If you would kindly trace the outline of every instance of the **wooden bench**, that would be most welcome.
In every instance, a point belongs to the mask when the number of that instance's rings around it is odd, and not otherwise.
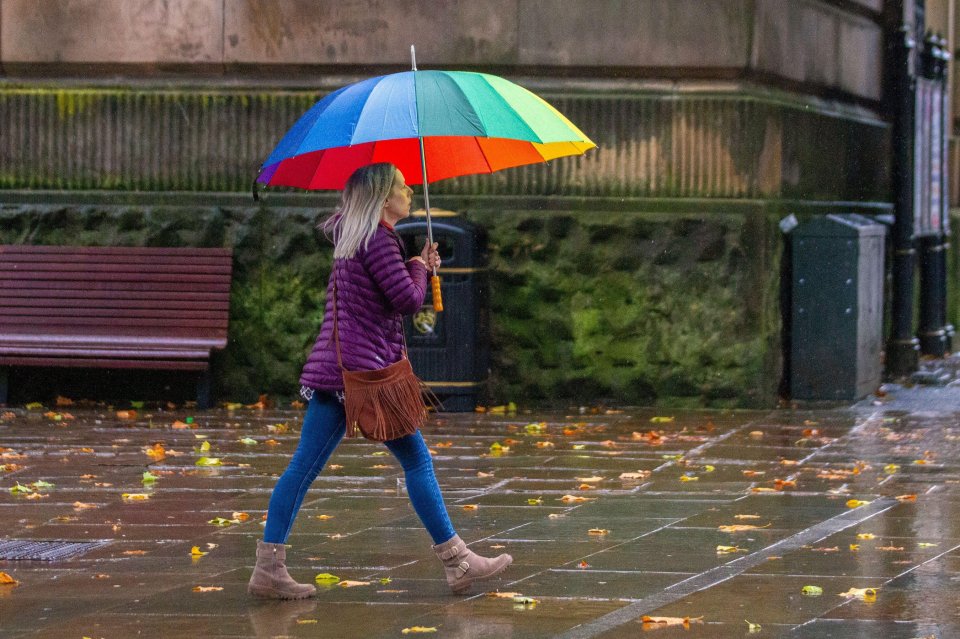
[[[61,367],[199,371],[198,402],[203,408],[210,403],[210,359],[212,350],[226,347],[232,262],[231,249],[91,247],[0,245],[0,403],[6,403],[9,367]]]

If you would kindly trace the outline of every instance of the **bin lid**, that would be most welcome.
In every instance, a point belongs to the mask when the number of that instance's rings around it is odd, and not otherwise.
[[[803,222],[792,231],[791,235],[799,237],[852,237],[884,236],[888,230],[886,226],[860,214],[848,213],[844,214],[829,214],[813,218]]]

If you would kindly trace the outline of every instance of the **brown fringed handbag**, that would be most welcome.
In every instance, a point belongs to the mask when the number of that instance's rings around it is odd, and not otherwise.
[[[343,374],[347,437],[355,437],[357,428],[366,439],[381,442],[399,438],[415,432],[423,425],[428,411],[426,401],[433,407],[440,405],[436,397],[422,381],[417,378],[408,359],[405,338],[403,358],[383,369],[350,371],[343,367],[337,323],[337,287],[334,281],[333,300],[334,326],[334,337],[338,364]]]

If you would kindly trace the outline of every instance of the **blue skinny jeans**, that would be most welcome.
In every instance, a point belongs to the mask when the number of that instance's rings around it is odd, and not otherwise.
[[[302,426],[299,444],[288,466],[275,487],[270,498],[263,540],[268,543],[285,543],[309,487],[325,465],[333,451],[345,435],[345,409],[334,396],[317,391],[309,402]],[[408,494],[415,511],[436,545],[447,541],[455,535],[435,475],[431,456],[421,434],[417,432],[384,443],[398,460],[404,469]]]

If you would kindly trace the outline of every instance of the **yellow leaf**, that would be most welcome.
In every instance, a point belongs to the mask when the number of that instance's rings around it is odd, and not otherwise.
[[[867,602],[872,602],[876,600],[877,592],[878,589],[872,588],[851,588],[847,591],[839,594],[839,596],[850,598],[857,598]]]
[[[900,547],[894,546],[890,545],[892,546],[883,546],[877,547],[877,550],[882,551],[886,551],[890,552],[897,551],[903,551],[905,547]]]
[[[325,521],[334,518],[334,516],[325,514],[321,514],[316,516],[316,519],[323,521]]]
[[[730,554],[740,552],[746,552],[748,551],[737,546],[733,546],[717,545],[716,550],[717,554]]]
[[[223,464],[219,458],[209,457],[199,457],[195,463],[195,465],[200,466],[220,466]]]
[[[750,530],[759,529],[770,527],[771,523],[763,526],[758,526],[746,524],[738,524],[734,525],[722,525],[717,528],[723,532],[738,532]]]
[[[208,521],[208,523],[214,525],[223,527],[232,525],[239,522],[235,520],[228,519],[221,517],[217,517]]]
[[[5,572],[0,572],[0,585],[9,585],[16,586],[19,582]]]
[[[859,551],[861,545],[857,544],[849,544],[849,550],[854,552]]]
[[[548,515],[549,520],[550,519],[557,519],[562,518],[566,516],[565,514],[557,513],[552,513]]]
[[[432,633],[437,631],[437,627],[412,626],[414,627],[410,627],[402,629],[402,634],[421,633]]]
[[[528,505],[541,505],[543,502],[542,498],[539,498],[533,499],[532,498],[527,500]]]
[[[217,586],[196,586],[193,588],[193,592],[203,593],[212,592],[218,592],[223,590],[223,587]]]
[[[700,477],[694,476],[683,475],[678,479],[682,482],[685,482],[698,481]]]
[[[884,472],[888,474],[894,474],[899,470],[900,466],[896,464],[891,464],[884,465]]]
[[[751,622],[747,620],[743,620],[748,624],[748,633],[757,633],[762,630],[762,626],[759,624]]]
[[[650,423],[670,423],[675,421],[675,417],[671,416],[655,416],[650,419]]]
[[[936,547],[939,545],[935,543],[922,542],[918,542],[918,547],[923,548],[927,548]]]
[[[802,594],[808,596],[818,596],[822,595],[823,591],[821,587],[812,585],[807,585],[802,588]]]
[[[33,402],[26,404],[25,407],[28,410],[38,410],[43,408],[43,404],[36,402]]]
[[[766,493],[779,492],[775,490],[777,489],[767,487],[753,487],[750,492],[759,493]]]
[[[589,477],[576,477],[575,479],[580,482],[591,483],[601,482],[603,479],[603,477],[597,476],[591,476]]]
[[[872,533],[861,533],[857,534],[857,539],[866,540],[871,540],[876,538],[876,535]]]
[[[620,474],[619,479],[624,480],[640,480],[645,479],[650,476],[651,472],[649,471],[639,471],[635,472],[625,472]]]
[[[313,619],[299,619],[295,622],[300,625],[311,624],[317,624],[319,620]]]
[[[733,518],[741,520],[751,520],[760,519],[760,515],[754,514],[738,514]]]
[[[122,499],[129,501],[141,501],[146,500],[150,498],[150,494],[140,493],[122,493]]]
[[[511,600],[513,603],[527,605],[536,605],[539,601],[530,597],[523,596],[515,597]]]
[[[704,471],[708,473],[714,472],[715,470],[715,466],[711,465],[705,465],[704,467]]]
[[[190,555],[194,557],[199,557],[204,556],[209,553],[202,551],[201,551],[198,546],[193,546],[190,552]]]
[[[346,588],[353,587],[369,585],[371,583],[368,581],[343,580],[338,582],[338,586]]]
[[[34,493],[33,489],[29,487],[16,482],[15,486],[9,489],[12,494],[25,494]]]
[[[203,441],[200,446],[199,448],[200,452],[208,452],[211,448],[210,442],[208,441]]]
[[[751,438],[758,439],[763,438],[764,434],[762,431],[752,431],[748,434]]]
[[[522,596],[522,593],[516,592],[506,592],[492,591],[485,594],[489,597],[498,598],[514,599],[513,598]]]
[[[337,583],[340,581],[340,578],[336,576],[329,573],[322,573],[315,576],[315,582],[322,585],[327,585]]]
[[[853,499],[851,499],[846,502],[846,506],[850,508],[856,508],[871,503],[870,501],[866,501]]]
[[[606,535],[610,533],[610,530],[606,529],[593,528],[593,529],[588,530],[588,534],[595,535]]]

